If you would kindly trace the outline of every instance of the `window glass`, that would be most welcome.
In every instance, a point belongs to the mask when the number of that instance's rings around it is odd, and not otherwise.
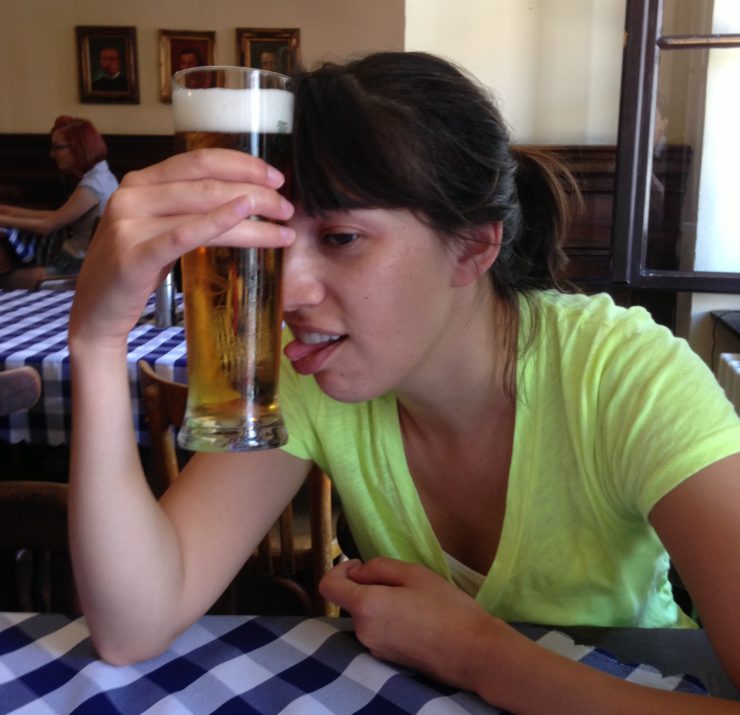
[[[648,239],[645,260],[647,269],[694,271],[740,271],[740,243],[737,239],[736,198],[737,194],[735,177],[740,161],[740,95],[736,90],[740,69],[740,48],[667,50],[660,53],[657,94],[653,115],[653,142],[651,175],[649,180],[646,223]]]

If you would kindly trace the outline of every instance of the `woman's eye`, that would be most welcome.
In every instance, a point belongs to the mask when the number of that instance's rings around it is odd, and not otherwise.
[[[323,241],[328,244],[335,247],[340,247],[348,245],[354,242],[358,238],[359,234],[350,232],[333,232],[331,233],[324,234]]]

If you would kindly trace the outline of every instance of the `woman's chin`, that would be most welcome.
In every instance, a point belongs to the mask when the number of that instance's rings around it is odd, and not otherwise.
[[[377,396],[358,383],[348,379],[345,375],[338,375],[329,371],[320,371],[313,376],[322,391],[331,398],[340,402],[351,403],[357,403],[366,401],[372,399]]]

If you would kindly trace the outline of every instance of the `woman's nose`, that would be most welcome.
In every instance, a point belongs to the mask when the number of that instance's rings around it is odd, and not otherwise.
[[[284,249],[283,262],[283,294],[284,310],[288,312],[319,304],[324,298],[324,288],[318,272],[316,263],[305,243],[299,237],[292,245]]]

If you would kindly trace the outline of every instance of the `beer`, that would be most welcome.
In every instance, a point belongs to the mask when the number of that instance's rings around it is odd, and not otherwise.
[[[287,438],[280,413],[277,394],[282,318],[282,250],[221,247],[201,247],[183,256],[182,265],[189,390],[185,422],[177,441],[185,448],[207,450],[240,450],[268,448],[283,445]],[[176,87],[173,93],[177,151],[189,151],[205,147],[233,148],[261,157],[284,173],[289,187],[292,162],[292,93],[278,89],[223,89],[184,90]]]

